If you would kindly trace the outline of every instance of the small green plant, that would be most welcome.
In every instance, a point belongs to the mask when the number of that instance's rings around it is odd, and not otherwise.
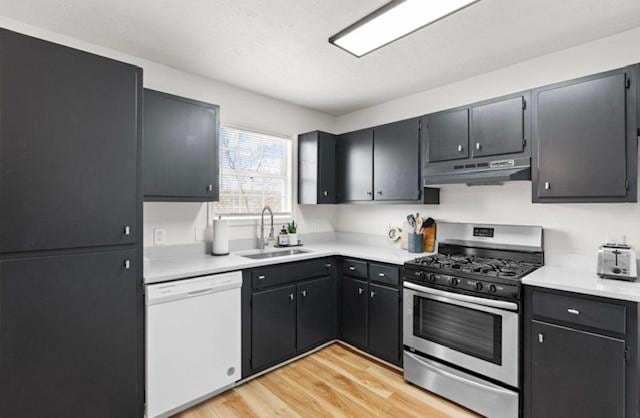
[[[294,220],[292,220],[292,222],[287,224],[287,227],[288,233],[293,234],[295,234],[297,230],[298,225],[296,224]]]

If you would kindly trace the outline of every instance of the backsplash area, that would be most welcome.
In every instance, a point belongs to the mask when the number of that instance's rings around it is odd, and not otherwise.
[[[623,235],[631,245],[640,248],[640,205],[634,204],[531,204],[531,182],[514,182],[499,186],[484,186],[446,185],[441,190],[441,205],[423,205],[338,205],[336,231],[384,234],[388,224],[400,226],[408,213],[420,212],[422,216],[431,216],[437,220],[457,222],[539,225],[544,228],[544,241],[546,254],[550,256],[566,253],[574,253],[594,256],[598,246],[606,239],[621,239]]]

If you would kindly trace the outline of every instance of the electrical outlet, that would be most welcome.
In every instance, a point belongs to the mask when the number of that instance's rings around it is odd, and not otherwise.
[[[166,244],[166,229],[157,228],[155,229],[154,230],[154,245],[162,245]]]

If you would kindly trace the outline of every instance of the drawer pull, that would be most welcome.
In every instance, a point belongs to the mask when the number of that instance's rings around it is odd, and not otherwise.
[[[357,269],[353,266],[349,266],[349,270],[351,271],[355,271]]]
[[[305,297],[307,296],[307,294],[306,290],[303,290],[301,293],[302,296]]]
[[[258,280],[262,280],[266,278],[265,277],[264,275],[260,275],[259,277],[258,275]]]
[[[569,313],[575,315],[579,315],[580,313],[580,311],[576,309],[570,308],[566,311]]]
[[[326,264],[325,265],[326,268],[331,268],[332,266],[332,264],[328,263]]]
[[[376,293],[373,291],[370,292],[370,297],[373,299],[375,297]]]
[[[543,343],[544,342],[544,338],[543,334],[539,333],[538,335],[538,339],[539,343]]]
[[[385,277],[385,274],[383,273],[379,273],[378,276],[381,277]]]
[[[290,301],[293,301],[294,299],[294,294],[292,293],[290,293],[289,296]]]
[[[360,294],[362,294],[364,290],[362,288],[358,288],[358,294],[362,295]]]

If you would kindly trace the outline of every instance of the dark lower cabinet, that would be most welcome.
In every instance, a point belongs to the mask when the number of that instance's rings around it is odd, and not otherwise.
[[[142,415],[143,388],[140,384],[142,371],[139,363],[142,344],[139,331],[142,326],[142,284],[136,268],[136,249],[4,260],[0,262],[0,417],[15,418],[27,417],[54,418],[61,417],[136,418]]]
[[[366,348],[368,343],[367,335],[368,297],[368,282],[345,277],[342,282],[342,339],[360,348]]]
[[[252,356],[251,367],[257,369],[286,359],[296,354],[296,286],[292,285],[253,294],[252,301]]]
[[[298,293],[297,344],[298,351],[304,351],[336,337],[337,327],[337,314],[336,283],[335,278],[330,276],[302,283],[297,286]]]
[[[368,325],[368,351],[377,356],[391,363],[398,363],[400,360],[400,329],[399,325],[400,317],[400,301],[399,290],[373,284],[369,284]]]
[[[531,386],[532,384],[531,417],[558,418],[575,417],[590,418],[625,418],[625,340],[618,339],[563,327],[534,321],[530,328],[532,345]]]
[[[5,30],[0,30],[0,112],[2,116],[0,129],[0,253],[131,244],[135,243],[138,230],[137,208],[141,193],[138,183],[139,139],[141,135],[142,70],[134,66]]]

